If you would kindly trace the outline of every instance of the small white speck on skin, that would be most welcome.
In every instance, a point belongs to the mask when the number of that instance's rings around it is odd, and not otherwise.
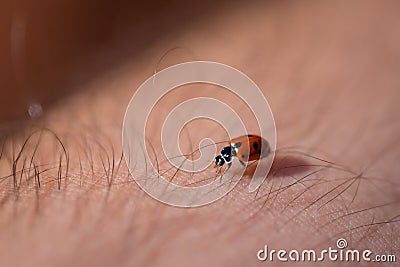
[[[37,118],[41,117],[42,113],[43,113],[43,109],[41,104],[37,102],[34,102],[30,104],[28,108],[28,112],[29,116],[33,119],[37,119]]]

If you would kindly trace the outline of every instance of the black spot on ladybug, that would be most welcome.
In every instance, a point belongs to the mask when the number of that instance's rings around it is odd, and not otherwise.
[[[252,134],[250,134],[246,136],[250,137],[253,137],[255,135]]]
[[[259,146],[258,143],[259,142],[255,142],[253,143],[253,147],[256,151],[257,150]]]
[[[243,159],[247,157],[246,155],[242,154],[241,156]]]
[[[238,148],[243,144],[241,142],[238,142],[233,145],[235,146],[233,147]]]

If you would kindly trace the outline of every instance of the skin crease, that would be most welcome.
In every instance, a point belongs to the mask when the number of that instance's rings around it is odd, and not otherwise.
[[[36,125],[44,125],[58,133],[70,155],[69,178],[62,181],[60,191],[55,180],[57,169],[43,174],[41,188],[37,190],[33,182],[23,184],[17,194],[13,189],[12,179],[2,183],[1,229],[6,229],[0,235],[0,261],[2,266],[188,266],[236,266],[269,264],[257,262],[256,253],[266,245],[272,249],[321,249],[336,248],[336,239],[345,237],[352,249],[369,249],[378,254],[394,254],[400,257],[399,219],[400,207],[398,173],[399,100],[400,24],[397,13],[398,2],[347,3],[343,2],[302,5],[293,2],[260,4],[244,8],[234,5],[227,12],[192,24],[171,38],[165,37],[134,60],[129,60],[82,87],[79,92],[55,104]],[[231,193],[216,203],[196,209],[183,209],[166,206],[146,196],[129,177],[123,160],[109,187],[102,163],[114,151],[116,163],[121,155],[121,128],[125,109],[136,88],[158,69],[180,62],[195,59],[222,62],[243,71],[257,83],[267,98],[275,117],[278,140],[278,150],[273,170],[294,165],[309,165],[270,175],[257,196],[247,193],[249,179],[245,177]],[[282,148],[294,147],[299,151],[345,166],[353,173],[328,168],[278,194],[266,194],[290,183],[319,168],[310,165],[326,163],[286,151]],[[36,156],[38,165],[58,160],[61,149],[58,145],[53,154],[43,145]],[[188,132],[194,141],[205,136],[208,132],[194,131]],[[155,116],[148,128],[155,131],[162,121]],[[164,52],[178,45],[185,48],[175,50],[165,56],[162,62],[158,63]],[[347,184],[334,190],[345,179],[356,182],[345,191]],[[186,97],[168,98],[172,106]],[[2,161],[2,176],[11,168]],[[42,140],[55,140],[49,133]],[[344,214],[369,209],[349,216]],[[207,178],[209,174],[205,172],[199,178]],[[367,226],[372,223],[388,222],[393,222]]]

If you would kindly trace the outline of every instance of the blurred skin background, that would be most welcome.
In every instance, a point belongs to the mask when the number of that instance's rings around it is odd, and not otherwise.
[[[127,1],[3,1],[0,11],[0,118],[3,141],[13,139],[8,133],[23,133],[12,144],[18,148],[24,140],[24,125],[38,124],[52,129],[60,136],[72,158],[76,159],[90,150],[93,155],[91,165],[101,165],[102,153],[78,138],[96,132],[94,137],[119,158],[121,151],[120,133],[125,108],[136,88],[156,70],[184,61],[197,60],[217,61],[235,67],[249,75],[263,90],[275,116],[278,133],[278,147],[299,146],[302,152],[320,156],[347,167],[355,173],[353,177],[368,177],[340,187],[341,179],[351,179],[348,175],[327,171],[314,178],[327,181],[308,190],[309,183],[284,192],[269,200],[256,202],[247,192],[247,180],[218,203],[199,209],[176,209],[159,203],[147,196],[133,183],[120,183],[108,190],[106,178],[95,168],[88,184],[82,181],[82,171],[88,166],[71,161],[70,171],[71,179],[59,190],[51,175],[42,177],[45,185],[38,190],[27,185],[17,192],[11,179],[2,179],[0,253],[4,266],[110,266],[172,266],[203,265],[238,266],[258,264],[255,253],[267,244],[274,248],[298,249],[334,247],[337,237],[345,237],[353,247],[399,255],[400,242],[399,236],[400,196],[398,178],[399,138],[400,34],[399,1],[254,1],[250,2],[228,1],[169,1],[149,2]],[[0,169],[2,177],[11,177],[14,151],[2,154]],[[293,157],[277,157],[278,165],[305,164],[311,166],[314,162]],[[49,147],[38,151],[38,164],[45,164],[54,159]],[[39,119],[32,119],[28,113],[29,105],[39,103],[44,112]],[[298,179],[305,173],[300,170],[281,175]],[[123,181],[128,174],[124,165],[115,180]],[[273,180],[276,184],[265,184],[264,191],[281,186],[281,180]],[[176,47],[180,48],[164,56],[166,52]]]
[[[112,3],[108,1],[87,1],[83,2],[71,1],[42,1],[34,2],[21,0],[4,2],[1,12],[1,24],[2,28],[1,41],[1,77],[3,93],[0,120],[5,121],[14,119],[27,118],[27,107],[33,102],[39,102],[46,106],[80,88],[81,84],[89,81],[102,73],[118,66],[125,60],[137,60],[148,49],[167,38],[172,38],[190,24],[200,19],[205,19],[220,8],[229,9],[229,5],[223,7],[223,2],[210,4],[198,3],[188,3],[184,1],[162,1],[158,2],[118,1]]]

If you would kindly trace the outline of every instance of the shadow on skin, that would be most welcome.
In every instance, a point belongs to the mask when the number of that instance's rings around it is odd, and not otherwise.
[[[305,172],[310,170],[314,165],[309,162],[305,159],[296,155],[290,155],[286,154],[284,155],[275,154],[274,160],[270,170],[268,174],[269,177],[278,178],[292,176],[290,177],[295,177],[305,173]],[[250,162],[247,166],[243,176],[250,178],[254,175],[255,170],[259,161],[253,161],[255,162]]]

